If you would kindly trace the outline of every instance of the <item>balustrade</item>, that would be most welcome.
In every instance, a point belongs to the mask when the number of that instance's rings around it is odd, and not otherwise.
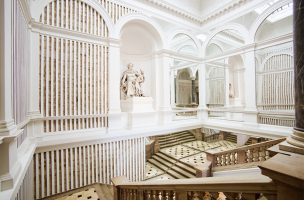
[[[222,166],[228,166],[238,164],[257,162],[264,161],[270,158],[270,157],[269,153],[267,149],[285,140],[285,138],[280,138],[280,139],[269,141],[264,142],[234,149],[216,153],[212,153],[211,151],[207,152],[206,151],[207,156],[207,160],[211,161],[213,167]]]
[[[254,199],[263,197],[267,199],[276,199],[276,189],[273,182],[268,177],[261,175],[247,176],[245,181],[243,177],[214,177],[206,178],[184,179],[138,182],[128,182],[126,177],[116,177],[111,180],[115,184],[114,194],[115,200],[164,200],[162,199],[171,200],[182,200],[189,199],[193,200],[218,199],[220,200],[225,199]]]

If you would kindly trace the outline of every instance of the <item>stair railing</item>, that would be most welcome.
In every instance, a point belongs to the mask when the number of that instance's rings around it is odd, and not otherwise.
[[[264,196],[268,199],[276,199],[276,195],[277,193],[275,185],[271,179],[262,175],[256,175],[243,177],[237,176],[233,176],[201,178],[183,179],[136,182],[128,182],[127,177],[116,177],[112,179],[114,186],[114,200],[161,200],[165,199],[170,200],[180,200],[193,199],[197,200],[210,199],[225,199],[225,197],[230,197],[227,199],[256,199],[257,196]]]
[[[212,152],[212,150],[206,151],[207,156],[207,160],[211,162],[212,163],[212,167],[227,166],[239,164],[250,163],[264,161],[270,158],[270,155],[268,150],[267,149],[285,140],[287,138],[282,138],[274,140],[259,143],[245,146],[225,151],[219,152]]]

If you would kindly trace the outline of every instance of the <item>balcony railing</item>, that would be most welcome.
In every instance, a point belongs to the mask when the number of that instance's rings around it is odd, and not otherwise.
[[[262,175],[257,175],[253,176],[246,176],[246,178],[238,176],[224,177],[193,178],[189,179],[162,180],[160,181],[132,182],[128,182],[125,176],[112,178],[115,187],[114,190],[114,200],[162,200],[164,199],[169,200],[182,200],[193,199],[197,200],[210,199],[226,199],[225,197],[229,197],[228,199],[257,199],[255,198],[264,196],[268,199],[276,199],[276,187],[271,179]]]
[[[249,163],[256,162],[264,161],[270,158],[270,155],[268,150],[267,149],[285,140],[285,138],[281,138],[279,139],[273,140],[255,144],[245,146],[221,152],[212,152],[212,150],[206,152],[207,156],[207,160],[211,161],[212,163],[212,167],[227,166],[239,164]]]

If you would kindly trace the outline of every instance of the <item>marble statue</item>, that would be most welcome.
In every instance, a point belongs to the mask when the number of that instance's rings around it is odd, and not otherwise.
[[[128,69],[123,72],[121,80],[121,86],[120,86],[122,94],[125,97],[123,98],[138,97],[143,97],[144,95],[142,87],[142,85],[145,79],[144,74],[144,73],[141,69],[140,72],[139,72],[133,69],[133,65],[131,62],[127,67]]]

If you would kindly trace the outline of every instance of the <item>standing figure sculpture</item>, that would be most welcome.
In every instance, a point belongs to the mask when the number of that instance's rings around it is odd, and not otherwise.
[[[133,64],[131,63],[126,67],[128,68],[127,70],[123,72],[121,80],[121,90],[122,94],[124,97],[125,98],[134,97],[132,96],[138,97],[143,96],[142,84],[144,81],[145,80],[143,71],[141,69],[139,74],[139,72],[133,69]]]

